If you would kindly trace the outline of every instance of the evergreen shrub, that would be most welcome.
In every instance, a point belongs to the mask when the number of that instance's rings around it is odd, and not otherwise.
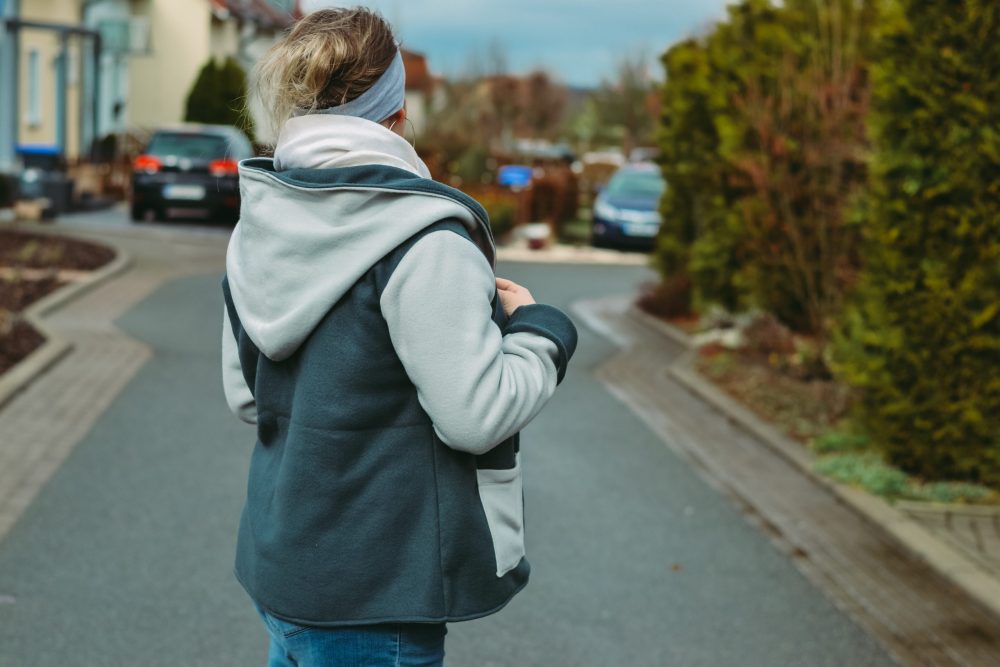
[[[213,57],[202,67],[187,97],[185,111],[185,121],[199,123],[229,125],[235,126],[244,131],[251,140],[254,138],[252,120],[245,110],[246,74],[240,64],[230,56],[219,64]]]
[[[949,479],[1000,485],[1000,112],[1000,4],[993,0],[897,0],[885,18],[873,78],[874,92],[871,124],[877,148],[872,167],[872,185],[865,204],[864,278],[856,302],[850,311],[835,356],[843,377],[864,393],[858,404],[858,421],[890,463],[928,480]]]
[[[766,0],[744,0],[729,7],[727,17],[703,37],[678,43],[662,57],[667,76],[662,92],[660,129],[661,167],[668,186],[661,205],[663,220],[655,257],[666,282],[681,274],[690,275],[695,309],[717,304],[729,309],[757,307],[771,312],[793,330],[823,337],[856,279],[858,230],[849,217],[850,204],[865,181],[867,89],[866,62],[867,34],[874,17],[871,0],[788,0],[780,4]]]

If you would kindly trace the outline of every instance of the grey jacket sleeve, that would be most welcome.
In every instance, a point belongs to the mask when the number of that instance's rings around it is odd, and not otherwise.
[[[227,403],[231,411],[242,421],[252,424],[257,424],[257,412],[255,400],[244,378],[238,354],[237,342],[234,335],[227,309],[223,307],[222,347],[222,372],[223,388]]]
[[[515,312],[503,333],[492,319],[492,300],[496,289],[494,272],[481,252],[466,239],[448,230],[429,233],[413,245],[393,272],[382,293],[380,304],[393,345],[442,441],[455,449],[481,454],[523,428],[539,413],[561,380],[576,344],[576,330],[568,317],[554,307],[542,305],[523,306]]]

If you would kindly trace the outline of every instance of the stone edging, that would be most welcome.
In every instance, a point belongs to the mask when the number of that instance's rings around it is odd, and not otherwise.
[[[669,370],[671,377],[801,471],[819,485],[827,489],[867,521],[880,527],[904,549],[927,564],[1000,619],[1000,582],[956,549],[936,537],[901,511],[879,498],[851,486],[836,482],[819,474],[814,469],[816,458],[812,453],[783,434],[698,374],[694,368],[694,347],[691,337],[681,330],[645,313],[633,304],[628,311],[628,316],[655,330],[689,350]]]
[[[84,280],[64,286],[32,304],[20,316],[46,338],[43,344],[0,376],[0,408],[28,386],[34,379],[53,365],[72,349],[72,344],[51,332],[42,320],[45,315],[63,306],[70,301],[79,297],[127,269],[131,263],[131,256],[114,242],[103,240],[99,242],[110,247],[115,251],[115,258]],[[59,233],[60,236],[93,243],[92,239],[77,239],[71,235]]]
[[[563,244],[555,244],[543,249],[533,250],[524,245],[514,244],[497,248],[497,260],[506,262],[543,263],[628,266],[649,266],[649,254],[621,252],[613,250]]]

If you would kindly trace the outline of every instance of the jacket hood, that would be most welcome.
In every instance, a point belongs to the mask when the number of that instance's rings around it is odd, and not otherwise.
[[[241,216],[229,241],[225,268],[233,302],[245,331],[261,353],[275,361],[291,356],[331,308],[374,264],[421,229],[447,218],[460,220],[491,264],[495,265],[495,249],[486,213],[477,202],[461,192],[420,175],[422,163],[415,155],[392,154],[393,139],[379,133],[391,134],[412,150],[409,144],[377,123],[350,117],[330,116],[315,124],[315,117],[303,117],[311,130],[324,125],[330,133],[310,144],[294,133],[299,149],[293,152],[283,151],[281,138],[274,159],[256,158],[240,162]],[[361,136],[343,137],[344,128],[355,134],[359,126],[364,133],[374,133],[380,141],[364,142]],[[362,157],[351,147],[365,145]],[[331,155],[339,166],[328,167]]]

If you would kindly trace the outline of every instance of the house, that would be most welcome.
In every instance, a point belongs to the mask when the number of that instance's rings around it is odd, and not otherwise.
[[[233,56],[247,71],[302,14],[294,0],[99,0],[87,9],[95,13],[100,5],[130,5],[129,17],[133,47],[126,59],[105,55],[110,72],[101,78],[111,90],[105,91],[104,117],[108,124],[100,128],[105,131],[150,128],[182,120],[187,95],[201,67],[212,57],[219,61]],[[423,54],[403,50],[407,77],[407,107],[415,130],[419,135],[425,126],[428,104],[435,87]],[[118,116],[108,115],[117,109]]]
[[[102,98],[102,133],[132,129],[149,129],[183,120],[186,97],[200,70],[211,57],[217,60],[233,57],[247,70],[299,16],[296,3],[279,0],[97,0],[88,5],[85,23],[102,27],[102,34],[111,34],[110,27],[127,21],[127,28],[117,27],[117,33],[129,36],[124,48],[110,50],[103,55]]]
[[[302,14],[297,0],[0,0],[0,16],[15,21],[8,30],[0,29],[0,171],[13,171],[15,146],[42,146],[71,160],[87,153],[95,140],[109,135],[142,134],[159,126],[183,121],[187,95],[201,68],[210,59],[234,58],[247,70]],[[435,85],[422,54],[404,50],[404,62],[407,72],[407,107],[417,135],[425,130],[427,113]]]
[[[81,0],[7,0],[1,4],[3,17],[9,21],[0,32],[0,134],[0,168],[10,171],[17,145],[30,148],[43,147],[53,152],[74,154],[93,134],[92,97],[83,74],[83,62],[96,54],[96,36],[80,23]]]
[[[423,54],[405,49],[401,49],[406,77],[406,87],[405,98],[408,118],[412,124],[413,130],[417,136],[423,135],[427,128],[428,116],[436,100],[435,93],[438,89],[435,78],[431,75],[426,58]]]
[[[183,120],[186,97],[201,67],[211,58],[234,57],[247,68],[300,16],[295,0],[0,0],[0,51],[0,171],[13,171],[16,146],[41,147],[71,159],[87,152],[95,139],[133,129],[149,129]]]

